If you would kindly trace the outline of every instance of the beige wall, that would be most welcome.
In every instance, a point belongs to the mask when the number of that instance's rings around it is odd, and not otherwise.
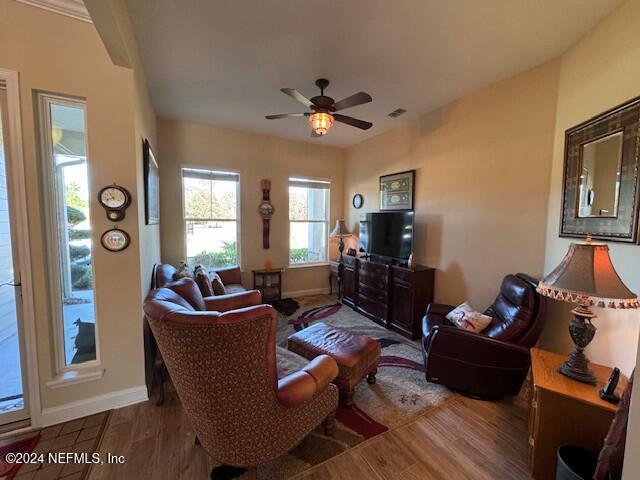
[[[159,119],[158,126],[161,202],[162,261],[175,264],[184,258],[186,252],[182,214],[181,166],[195,166],[239,171],[241,186],[241,262],[243,270],[243,283],[248,287],[252,286],[251,269],[263,268],[265,260],[270,259],[274,267],[286,267],[288,263],[288,177],[297,176],[331,180],[331,202],[330,207],[331,227],[342,215],[344,164],[344,150],[204,125]],[[287,269],[283,277],[283,288],[286,293],[328,288],[328,266]],[[261,200],[260,181],[263,177],[272,181],[271,198],[275,211],[270,228],[271,249],[262,249],[262,222],[256,209]],[[335,257],[335,244],[331,243],[330,258]]]
[[[558,238],[562,180],[564,130],[640,94],[640,39],[637,28],[640,17],[640,0],[630,0],[624,4],[571,49],[563,55],[560,72],[549,205],[545,261],[545,271],[549,271],[556,266],[566,252],[571,240]],[[638,333],[640,325],[640,312],[593,309],[598,316],[594,321],[598,331],[587,352],[592,361],[620,367],[623,372],[629,374],[635,365],[640,366],[638,355]],[[609,242],[612,260],[623,281],[636,293],[640,293],[640,246],[620,244]],[[566,330],[569,306],[558,302],[552,302],[552,308],[548,317],[548,324],[543,334],[542,345],[553,350],[568,352],[572,345]],[[637,451],[640,445],[640,389],[635,388],[632,403],[624,478],[630,480],[640,477],[640,461],[637,455],[628,454]]]
[[[560,71],[550,193],[549,197],[545,262],[545,273],[550,271],[560,262],[572,240],[558,237],[562,184],[564,137],[565,130],[640,94],[640,38],[637,33],[638,20],[640,16],[640,1],[633,0],[626,3],[606,19],[595,29],[562,56]],[[594,309],[598,317],[594,322],[599,331],[588,349],[588,355],[595,362],[618,366],[628,375],[635,364],[640,322],[640,313],[636,311],[616,311],[604,309]],[[550,300],[551,307],[548,317],[548,323],[541,342],[544,347],[557,351],[568,352],[572,346],[567,330],[570,305]],[[619,274],[632,291],[640,294],[640,246],[609,242],[612,260]]]
[[[29,228],[32,249],[31,256],[34,283],[37,349],[42,407],[47,408],[144,384],[141,316],[140,235],[138,222],[139,193],[138,189],[139,133],[153,130],[152,121],[138,120],[138,115],[148,117],[148,108],[140,106],[136,98],[140,92],[131,70],[113,65],[93,25],[9,0],[0,0],[0,67],[19,71],[25,169],[27,178]],[[105,373],[103,379],[52,390],[45,384],[55,376],[51,319],[48,300],[49,290],[47,281],[43,200],[39,180],[41,168],[36,137],[33,94],[36,89],[85,98],[87,103],[88,149],[91,191],[91,216],[93,220],[93,233],[96,299],[101,360]],[[124,186],[133,194],[133,202],[124,221],[118,224],[131,235],[132,246],[121,254],[110,253],[99,246],[99,235],[111,225],[95,198],[98,188],[114,182]]]
[[[476,308],[484,308],[491,303],[505,274],[512,272],[524,272],[536,276],[542,273],[547,206],[559,62],[553,61],[468,96],[349,149],[345,179],[345,203],[349,228],[356,226],[361,213],[378,210],[378,176],[416,168],[415,208],[416,212],[415,251],[419,262],[437,268],[435,299],[439,302],[458,304],[468,299]],[[351,206],[351,198],[356,193],[364,194],[364,207],[358,211]]]

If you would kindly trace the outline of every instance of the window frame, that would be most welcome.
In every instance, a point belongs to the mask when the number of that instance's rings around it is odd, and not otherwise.
[[[232,268],[237,267],[242,271],[241,211],[241,174],[240,170],[189,164],[182,164],[180,167],[181,191],[182,229],[183,233],[184,259],[188,259],[187,252],[187,246],[188,242],[186,225],[188,221],[236,221],[236,265],[222,268]],[[236,202],[236,219],[216,219],[186,218],[185,209],[184,170],[198,170],[217,173],[233,175],[237,175]]]
[[[288,234],[288,245],[287,258],[288,268],[299,268],[328,265],[329,263],[329,230],[331,222],[331,213],[330,209],[331,203],[331,193],[332,183],[330,179],[305,176],[291,175],[287,181],[287,211],[289,231]],[[292,220],[291,217],[289,198],[292,182],[305,183],[313,184],[314,183],[327,184],[327,192],[325,208],[326,215],[325,220]],[[325,259],[318,261],[311,261],[296,263],[291,263],[290,253],[291,251],[291,223],[324,223],[326,226],[325,235],[323,239],[325,246]]]
[[[51,105],[58,105],[83,109],[85,147],[87,154],[85,160],[87,171],[87,186],[90,205],[93,198],[91,179],[91,168],[88,155],[89,141],[87,122],[87,101],[82,98],[37,91],[38,121],[43,172],[45,227],[45,250],[47,254],[46,266],[49,283],[49,303],[53,325],[55,368],[55,374],[60,375],[70,372],[84,371],[88,369],[94,369],[102,364],[99,330],[98,303],[96,288],[97,269],[95,263],[95,229],[93,219],[90,215],[91,235],[91,264],[93,275],[93,300],[96,358],[79,364],[66,364],[66,351],[64,333],[64,306],[63,301],[62,274],[59,257],[61,253],[60,234],[60,226],[67,223],[59,221],[60,213],[56,198],[60,195],[59,182],[54,163],[54,148],[52,140]]]

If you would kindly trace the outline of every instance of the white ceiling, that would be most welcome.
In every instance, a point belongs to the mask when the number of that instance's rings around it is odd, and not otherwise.
[[[409,110],[401,119],[411,118],[439,107],[473,91],[559,55],[620,4],[621,0],[296,0],[180,0],[127,0],[153,103],[159,115],[174,118],[330,145],[351,145],[398,125],[399,120],[390,119],[386,114],[399,107]],[[263,115],[305,111],[305,107],[280,92],[281,87],[295,88],[308,97],[319,94],[314,82],[317,77],[326,77],[332,82],[326,93],[337,100],[361,90],[371,93],[374,102],[340,112],[373,122],[374,126],[366,132],[337,122],[325,137],[310,139],[307,118],[266,120]]]

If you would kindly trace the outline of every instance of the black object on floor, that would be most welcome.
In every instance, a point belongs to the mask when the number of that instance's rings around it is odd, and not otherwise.
[[[235,467],[227,465],[222,465],[213,469],[212,469],[210,477],[211,477],[211,480],[230,480],[239,477],[247,471],[245,468]]]
[[[272,306],[279,312],[283,314],[288,316],[293,314],[298,310],[299,306],[298,302],[294,300],[289,298],[278,300],[272,302]]]
[[[557,455],[557,463],[556,480],[592,480],[595,471],[598,457],[597,453],[585,449],[577,446],[569,445],[559,447]]]

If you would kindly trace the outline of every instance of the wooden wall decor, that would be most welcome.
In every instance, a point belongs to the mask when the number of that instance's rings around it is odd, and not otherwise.
[[[262,218],[263,226],[263,249],[270,249],[269,235],[270,231],[270,220],[274,212],[274,208],[270,200],[271,181],[267,179],[261,180],[262,200],[259,206],[259,213]]]

